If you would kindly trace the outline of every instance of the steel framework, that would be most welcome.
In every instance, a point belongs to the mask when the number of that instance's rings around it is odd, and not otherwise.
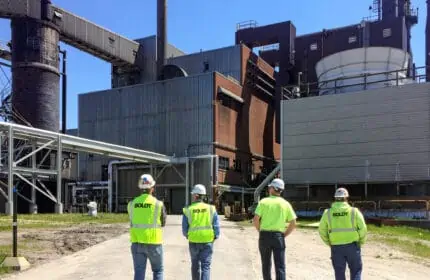
[[[56,213],[63,213],[62,196],[62,172],[64,160],[63,153],[71,153],[84,152],[102,155],[108,157],[144,163],[170,164],[187,163],[187,158],[177,158],[143,150],[96,141],[34,128],[5,122],[0,122],[0,169],[2,174],[7,175],[7,183],[0,182],[0,194],[6,198],[6,213],[10,215],[13,209],[13,197],[14,181],[15,177],[25,183],[31,186],[31,199],[25,198],[24,199],[34,204],[36,203],[36,191],[38,191],[56,204]],[[50,176],[56,177],[57,184],[56,195],[54,196],[41,180]],[[46,169],[42,169],[41,166],[51,153],[56,153],[56,164],[50,166]],[[44,156],[38,161],[36,155],[38,153],[44,153]],[[7,151],[3,151],[2,147],[7,147]],[[6,186],[7,192],[1,189]],[[30,168],[28,162],[31,158]]]

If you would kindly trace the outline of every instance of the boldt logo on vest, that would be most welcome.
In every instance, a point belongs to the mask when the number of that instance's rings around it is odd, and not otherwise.
[[[339,213],[333,213],[332,217],[333,216],[334,217],[338,217],[347,216],[348,214],[348,212],[341,212]]]
[[[135,203],[134,206],[134,208],[151,208],[152,206],[152,204],[144,203]]]
[[[203,213],[207,212],[207,209],[193,209],[192,212],[195,213]]]

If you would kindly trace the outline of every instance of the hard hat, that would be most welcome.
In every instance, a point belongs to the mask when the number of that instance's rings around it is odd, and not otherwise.
[[[140,177],[139,181],[138,186],[140,189],[148,189],[152,188],[155,184],[156,183],[153,178],[150,174],[144,174]]]
[[[334,197],[337,198],[345,198],[349,197],[349,195],[348,191],[344,188],[338,188],[335,192],[335,193]]]
[[[191,194],[206,195],[206,189],[204,185],[200,184],[196,184],[193,188],[193,189],[191,193]]]
[[[279,178],[276,178],[267,186],[275,188],[277,190],[284,190],[285,186],[284,182],[283,180]]]

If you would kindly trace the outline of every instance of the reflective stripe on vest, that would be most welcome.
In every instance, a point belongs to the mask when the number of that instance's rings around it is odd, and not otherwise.
[[[190,226],[188,231],[190,232],[192,231],[205,230],[209,230],[213,229],[213,218],[214,214],[213,207],[211,206],[209,206],[210,210],[210,226],[203,226],[195,227],[191,227],[192,223],[192,216],[189,208],[186,208],[185,212],[187,217],[188,223]]]
[[[331,209],[328,209],[327,214],[328,219],[329,233],[342,232],[353,232],[357,231],[357,230],[354,225],[355,223],[355,209],[353,206],[351,209],[351,223],[352,227],[350,228],[340,228],[332,229],[332,224],[330,212]]]
[[[161,202],[160,201],[156,201],[154,211],[153,221],[152,224],[133,224],[133,212],[134,206],[132,203],[129,215],[130,217],[130,226],[131,228],[150,229],[157,228],[161,228],[161,225],[158,225],[157,221],[158,219],[158,212],[161,206]]]

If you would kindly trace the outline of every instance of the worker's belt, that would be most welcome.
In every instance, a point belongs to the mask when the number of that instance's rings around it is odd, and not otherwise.
[[[158,213],[160,209],[161,205],[161,202],[157,201],[156,202],[154,210],[153,222],[150,224],[134,224],[133,221],[133,208],[135,207],[130,207],[130,227],[133,228],[145,229],[162,228],[160,227],[162,226],[157,223]]]
[[[338,228],[332,229],[332,224],[330,212],[331,209],[328,209],[327,214],[328,219],[329,233],[344,232],[353,232],[357,231],[357,230],[354,225],[355,223],[355,208],[352,208],[351,211],[351,223],[352,227],[350,228]]]

